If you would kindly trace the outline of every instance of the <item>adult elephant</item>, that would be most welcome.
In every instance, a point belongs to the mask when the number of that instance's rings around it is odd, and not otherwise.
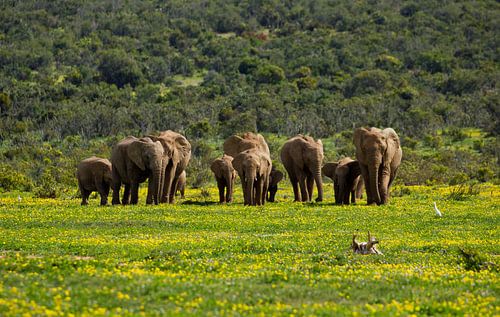
[[[129,136],[118,143],[113,147],[111,156],[113,185],[113,194],[112,205],[120,204],[119,193],[122,182],[125,186],[121,204],[137,204],[138,200],[138,192],[139,184],[149,178],[148,194],[146,203],[150,204],[153,202],[158,205],[162,187],[162,181],[165,163],[164,152],[163,148],[160,142],[156,142],[146,137],[139,139],[133,136]]]
[[[237,172],[241,180],[244,197],[244,205],[265,205],[266,195],[269,183],[269,176],[271,172],[272,164],[271,160],[268,154],[254,148],[254,149],[245,150],[234,157],[232,164],[234,168]]]
[[[164,176],[162,180],[162,188],[163,186],[160,202],[165,203],[173,203],[178,182],[178,180],[181,174],[186,168],[191,157],[191,145],[187,139],[182,135],[176,132],[169,130],[160,132],[159,136],[147,136],[155,141],[159,141],[163,147],[167,160],[165,168]]]
[[[361,177],[361,173],[358,161],[354,160],[350,157],[346,157],[335,163],[327,163],[322,167],[322,174],[332,179],[334,183],[335,204],[344,204],[349,205],[350,202],[355,203],[357,198],[361,198],[363,187],[363,181]]]
[[[93,156],[83,160],[78,164],[76,176],[77,176],[78,184],[82,198],[81,205],[88,205],[88,198],[93,191],[97,191],[100,195],[100,205],[106,205],[107,203],[109,193],[112,182],[112,166],[109,160]]]
[[[223,146],[224,153],[234,158],[238,154],[246,150],[251,149],[257,149],[262,152],[267,154],[270,158],[270,151],[267,143],[262,135],[249,132],[247,132],[242,135],[234,135],[226,139]]]
[[[272,166],[269,183],[268,190],[267,201],[270,202],[274,202],[275,200],[275,196],[277,192],[278,188],[278,184],[283,178],[283,173],[275,168],[276,167]]]
[[[232,165],[233,157],[225,154],[220,158],[218,158],[213,161],[210,167],[215,177],[217,184],[219,192],[219,202],[222,203],[226,202],[227,203],[232,202],[232,198],[235,178],[236,178],[236,172]]]
[[[367,193],[367,204],[386,204],[389,199],[389,189],[395,177],[402,158],[402,151],[399,138],[395,131],[391,128],[387,128],[383,130],[373,127],[371,128],[357,128],[354,132],[353,138],[356,149],[356,157],[359,163],[362,175],[364,180]]]
[[[301,201],[306,202],[312,199],[314,181],[316,183],[318,194],[316,201],[319,202],[323,200],[323,191],[321,173],[321,169],[323,158],[323,145],[320,139],[316,141],[311,137],[299,134],[285,142],[281,150],[281,160],[288,173],[294,192],[295,201]]]

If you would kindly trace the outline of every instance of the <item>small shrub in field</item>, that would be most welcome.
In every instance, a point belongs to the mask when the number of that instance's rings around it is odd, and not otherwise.
[[[16,190],[27,191],[31,190],[32,186],[32,182],[24,175],[14,170],[10,167],[6,166],[2,166],[0,169],[0,191],[9,191]]]
[[[480,187],[479,184],[475,183],[470,183],[472,184],[462,184],[457,187],[453,188],[446,198],[447,200],[451,200],[462,201],[470,198],[470,197],[479,195],[480,191]]]
[[[477,250],[459,248],[458,252],[459,254],[459,264],[464,266],[465,270],[478,272],[486,269],[493,270],[497,269],[495,264],[491,262],[488,262],[486,257]]]
[[[47,172],[44,172],[40,178],[40,179],[34,191],[34,196],[38,198],[56,198],[59,196],[60,192],[57,182],[51,174]]]
[[[411,194],[411,190],[407,187],[403,186],[398,186],[391,192],[391,196],[394,197],[400,197],[407,196]]]

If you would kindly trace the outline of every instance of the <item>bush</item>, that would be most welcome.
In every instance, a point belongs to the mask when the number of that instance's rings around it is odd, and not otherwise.
[[[44,171],[36,185],[34,192],[34,196],[38,198],[57,198],[60,193],[60,189],[54,177],[48,171]]]
[[[24,191],[30,191],[33,185],[30,179],[24,175],[12,169],[12,167],[3,164],[0,168],[0,191],[11,191],[15,190]]]
[[[398,70],[402,68],[403,64],[399,59],[393,56],[385,54],[382,54],[376,59],[375,64],[377,67],[386,70],[391,71]]]
[[[451,65],[451,59],[446,56],[438,52],[424,52],[418,57],[416,61],[416,65],[425,70],[433,74],[436,73],[442,73],[449,72]]]
[[[449,200],[461,201],[466,200],[472,197],[472,196],[476,196],[479,195],[480,191],[480,186],[476,183],[471,183],[469,184],[462,184],[456,187],[447,195],[446,199]]]
[[[480,253],[476,250],[459,248],[458,251],[459,258],[458,263],[463,265],[464,269],[470,271],[474,271],[478,272],[482,270],[491,270],[496,271],[497,267],[495,263],[487,261],[486,256]]]
[[[101,57],[101,60],[98,69],[104,81],[110,84],[114,84],[120,88],[128,84],[134,87],[134,86],[138,85],[142,77],[142,74],[137,62],[124,51],[116,49],[112,49],[104,52]]]
[[[280,82],[285,79],[285,73],[283,69],[278,66],[269,64],[265,64],[260,66],[259,66],[257,70],[256,71],[256,81],[259,83],[275,84]]]
[[[376,69],[378,70],[372,70],[362,71],[355,75],[347,86],[345,90],[345,95],[350,98],[350,97],[357,96],[364,94],[368,94],[375,93],[383,91],[390,86],[390,77],[385,71]]]

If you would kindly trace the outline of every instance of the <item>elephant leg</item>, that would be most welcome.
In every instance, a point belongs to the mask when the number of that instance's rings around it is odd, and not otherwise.
[[[346,190],[344,194],[344,197],[341,199],[343,199],[342,203],[346,205],[349,205],[350,202],[349,197],[350,199],[349,195],[350,197],[351,192],[350,190]]]
[[[299,190],[298,181],[298,180],[295,176],[293,179],[291,175],[290,177],[290,181],[291,181],[294,194],[294,200],[295,202],[299,202],[303,199],[301,199],[301,194]]]
[[[224,191],[226,186],[225,187],[225,182],[221,179],[217,179],[217,183],[219,194],[219,203],[224,203],[225,201]]]
[[[78,180],[78,184],[82,199],[81,204],[82,205],[86,205],[88,204],[87,199],[88,199],[88,195],[86,195],[86,191],[87,192],[84,187],[79,178]],[[90,193],[89,194],[90,196]]]
[[[180,190],[180,196],[181,194],[180,198],[183,199],[185,198],[185,187],[182,187]]]
[[[131,192],[130,184],[125,184],[124,187],[124,191],[122,199],[122,203],[123,205],[127,205],[130,204],[130,190]]]
[[[175,194],[177,190],[179,176],[174,176],[171,186],[170,192],[169,195],[169,203],[174,203],[175,199]]]
[[[294,202],[300,202],[301,200],[300,194],[298,186],[298,179],[295,173],[293,166],[287,165],[285,165],[285,169],[287,170],[292,187],[294,195]]]
[[[380,177],[381,183],[379,187],[380,196],[381,200],[381,204],[386,204],[388,201],[388,191],[390,180],[391,175],[389,166],[384,166],[381,170]]]
[[[233,193],[234,187],[234,182],[231,180],[228,181],[231,182],[229,186],[229,183],[228,186],[226,188],[226,202],[228,203],[232,202]]]
[[[83,188],[81,188],[81,192],[82,198],[81,205],[88,205],[88,199],[91,193],[92,192]]]
[[[119,195],[120,194],[121,182],[119,181],[113,181],[112,187],[113,191],[112,200],[112,205],[115,205],[120,204],[120,200]]]
[[[307,187],[307,189],[309,200],[312,200],[313,193],[314,179],[312,174],[308,173],[306,177]]]
[[[296,171],[296,173],[298,177],[298,181],[300,190],[301,200],[302,202],[309,201],[309,198],[307,190],[306,177],[305,173],[302,171]]]
[[[110,185],[108,184],[103,184],[103,190],[101,194],[101,205],[107,205],[108,201],[108,198],[110,189]]]
[[[351,196],[351,203],[354,204],[356,203],[356,190],[354,189],[350,192]]]
[[[151,176],[148,180],[148,189],[147,193],[146,204],[152,204],[153,202],[153,196],[155,184],[154,183],[152,180],[152,178]]]
[[[310,201],[310,198],[307,189],[307,180],[305,176],[306,175],[303,175],[299,176],[299,184],[301,196],[302,199],[301,200],[302,202],[306,202]]]
[[[275,196],[277,192],[278,188],[277,184],[272,186],[269,186],[268,191],[268,201],[270,202],[274,202],[275,200]]]
[[[264,188],[264,182],[262,178],[263,177],[259,177],[255,184],[256,184],[255,195],[255,204],[258,205],[262,205],[264,204],[262,200],[264,193],[265,195]]]
[[[100,195],[101,200],[100,203],[102,205],[106,205],[109,193],[110,186],[104,182],[102,181],[96,181],[96,187],[97,191]]]
[[[130,202],[130,204],[135,205],[138,203],[138,197],[139,183],[137,182],[132,182],[130,192],[131,197]]]

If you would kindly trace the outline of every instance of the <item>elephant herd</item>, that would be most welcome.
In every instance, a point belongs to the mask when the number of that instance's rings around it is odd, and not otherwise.
[[[364,187],[366,187],[367,203],[380,205],[389,202],[389,189],[395,177],[402,158],[402,152],[398,136],[392,128],[383,129],[373,128],[357,128],[354,132],[353,141],[356,148],[356,160],[347,157],[337,162],[323,164],[323,146],[321,141],[300,134],[287,140],[282,146],[280,157],[293,188],[294,201],[305,202],[312,200],[314,184],[317,187],[317,202],[323,201],[322,175],[332,178],[334,183],[335,203],[340,204],[355,203],[356,198],[360,198]],[[114,189],[112,204],[137,204],[139,184],[148,180],[146,204],[173,203],[176,191],[179,189],[183,198],[186,181],[186,169],[191,156],[191,145],[183,135],[167,130],[156,136],[150,135],[140,138],[130,136],[120,141],[113,147],[110,160],[96,157],[87,158],[79,163],[76,174],[82,198],[82,205],[86,205],[91,191],[97,191],[101,197],[101,205],[106,205],[110,188]],[[214,160],[210,167],[216,179],[220,203],[232,202],[235,179],[238,174],[241,181],[245,205],[263,205],[267,201],[273,202],[278,188],[277,184],[282,180],[284,175],[273,166],[268,145],[263,136],[250,132],[240,135],[234,135],[225,140],[223,147],[224,155]],[[121,201],[119,195],[122,183],[125,187]]]

